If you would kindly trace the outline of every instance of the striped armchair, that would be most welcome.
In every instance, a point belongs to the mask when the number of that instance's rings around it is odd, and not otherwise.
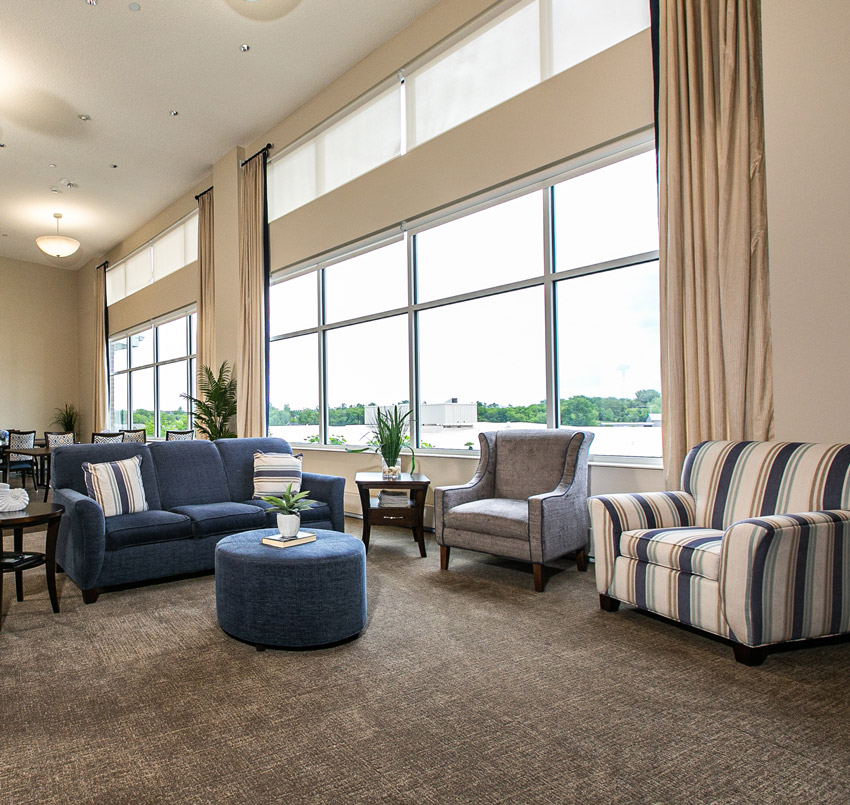
[[[850,632],[850,444],[709,441],[692,448],[686,459],[682,476],[683,491],[599,496],[589,499],[592,536],[596,560],[596,580],[602,609],[615,612],[621,601],[730,639],[737,661],[753,666],[763,662],[768,645]]]

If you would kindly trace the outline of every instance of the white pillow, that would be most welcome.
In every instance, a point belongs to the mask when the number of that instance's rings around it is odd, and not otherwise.
[[[141,473],[142,456],[135,456],[124,460],[94,464],[87,462],[82,464],[88,494],[100,505],[106,517],[139,512],[148,510]]]
[[[254,457],[254,499],[266,496],[278,496],[285,492],[288,486],[292,483],[292,493],[300,491],[302,479],[302,465],[301,458],[287,453],[269,453],[255,452]]]

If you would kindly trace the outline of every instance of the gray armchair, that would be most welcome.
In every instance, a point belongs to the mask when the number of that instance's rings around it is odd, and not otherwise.
[[[435,488],[434,494],[436,542],[440,545],[441,569],[448,570],[451,547],[480,551],[533,564],[535,591],[544,591],[544,563],[575,551],[578,570],[586,571],[588,538],[587,485],[588,450],[594,434],[578,430],[533,430],[527,429],[480,433],[480,463],[473,478],[465,485]]]

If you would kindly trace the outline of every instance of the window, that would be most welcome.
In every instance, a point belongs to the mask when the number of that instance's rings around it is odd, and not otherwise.
[[[110,427],[114,430],[144,427],[149,438],[164,438],[166,430],[185,430],[191,427],[190,407],[181,394],[193,393],[195,367],[196,313],[185,311],[153,322],[111,339],[109,343],[110,365]]]
[[[298,275],[279,274],[271,299],[270,431],[289,440],[362,445],[369,437],[369,407],[395,405],[414,412],[413,442],[421,449],[476,450],[480,431],[505,428],[583,427],[597,434],[590,450],[596,456],[660,457],[661,453],[656,181],[654,151],[630,152],[618,161],[565,173],[558,181],[538,184],[456,214],[316,265],[297,267]],[[298,383],[290,382],[291,364],[298,365]]]
[[[114,266],[108,268],[106,277],[107,287],[107,304],[111,305],[198,259],[198,215],[196,211],[181,222],[150,241],[141,248]]]
[[[270,221],[291,211],[538,84],[649,27],[648,0],[505,0],[456,34],[398,71],[403,80],[390,79],[318,126],[269,162],[267,195]]]

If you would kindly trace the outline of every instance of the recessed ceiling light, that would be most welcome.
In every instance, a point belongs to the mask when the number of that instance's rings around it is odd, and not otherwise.
[[[244,43],[240,45],[240,50],[243,52],[247,52],[250,48],[251,47],[247,44]]]
[[[6,144],[1,142],[0,143],[0,148],[5,148],[6,146]]]
[[[171,116],[176,116],[180,113],[176,110],[171,110],[170,113]]]
[[[132,11],[139,11],[140,7],[139,3],[135,2],[131,2],[129,5],[129,9]]]
[[[118,165],[116,164],[110,164],[109,167],[113,169],[114,169],[118,168]]]
[[[78,116],[80,120],[86,122],[91,120],[91,119],[90,115],[86,114],[80,114]]]
[[[51,186],[51,192],[56,193],[61,193],[61,190],[56,186]]]
[[[57,167],[56,163],[51,162],[50,164],[49,162],[49,167],[51,168],[55,168]]]

